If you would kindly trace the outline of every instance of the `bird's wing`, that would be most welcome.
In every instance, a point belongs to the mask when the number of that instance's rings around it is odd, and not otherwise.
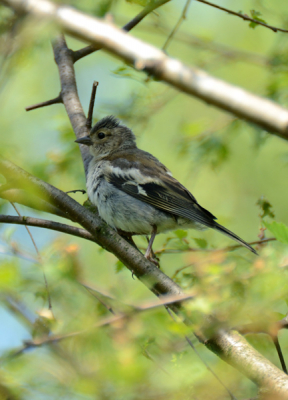
[[[158,209],[172,214],[177,217],[183,217],[209,227],[214,227],[216,218],[211,213],[200,206],[192,194],[182,185],[175,179],[171,175],[167,168],[156,159],[148,153],[139,150],[130,154],[125,153],[125,158],[120,155],[109,160],[104,175],[106,180],[118,189],[137,199],[142,201]]]

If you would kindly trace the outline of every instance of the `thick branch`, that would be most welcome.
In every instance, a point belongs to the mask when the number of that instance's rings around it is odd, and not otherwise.
[[[14,180],[30,188],[33,192],[36,191],[46,197],[71,219],[83,226],[88,231],[92,234],[95,240],[100,246],[116,255],[118,259],[144,283],[150,289],[158,295],[182,295],[183,293],[180,287],[161,271],[153,264],[143,257],[143,255],[131,245],[115,231],[107,226],[97,215],[79,204],[65,193],[49,184],[31,175],[6,159],[0,157],[0,173],[6,176],[15,176]]]
[[[247,371],[249,371],[249,377],[254,383],[260,387],[260,398],[264,400],[281,399],[288,399],[288,382],[287,375],[280,370],[252,347],[248,348],[246,340],[238,333],[234,331],[227,332],[222,330],[212,341],[209,340],[206,344],[208,348],[217,353],[217,349],[215,347],[221,348],[221,353],[218,354],[222,359],[239,370],[247,376]]]
[[[269,100],[262,98],[242,89],[210,76],[201,70],[189,67],[180,62],[165,55],[162,51],[131,36],[116,27],[66,6],[58,6],[46,0],[5,0],[5,3],[19,11],[30,13],[38,17],[53,19],[66,31],[81,39],[90,41],[97,46],[101,46],[111,53],[134,65],[136,69],[142,70],[158,79],[163,81],[184,92],[188,93],[250,122],[255,123],[263,128],[284,138],[288,139],[288,111],[282,107]]]
[[[166,3],[170,1],[171,0],[156,0],[148,3],[142,11],[130,21],[126,24],[124,25],[122,29],[127,32],[128,32],[132,29],[138,24],[149,14],[153,11]],[[73,59],[74,63],[77,61],[90,54],[101,49],[101,46],[99,46],[91,45],[73,52]]]

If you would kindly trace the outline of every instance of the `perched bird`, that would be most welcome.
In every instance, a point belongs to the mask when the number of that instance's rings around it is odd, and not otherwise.
[[[80,144],[89,146],[90,154],[90,159],[87,165],[87,188],[88,196],[92,204],[96,205],[100,216],[111,227],[128,236],[136,234],[151,235],[148,247],[145,254],[145,258],[152,259],[152,247],[155,236],[159,233],[180,228],[185,229],[191,228],[198,229],[212,228],[230,237],[254,253],[258,254],[251,246],[235,234],[216,222],[216,217],[201,206],[190,192],[172,176],[171,172],[151,154],[137,148],[135,136],[132,131],[113,116],[108,116],[97,122],[91,130],[89,135],[75,140]]]

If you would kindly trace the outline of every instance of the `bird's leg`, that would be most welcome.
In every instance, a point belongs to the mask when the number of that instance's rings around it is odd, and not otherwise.
[[[151,235],[146,252],[145,253],[144,257],[152,262],[159,267],[159,264],[157,260],[153,258],[153,253],[152,246],[157,233],[157,226],[153,224],[152,229],[153,227]]]

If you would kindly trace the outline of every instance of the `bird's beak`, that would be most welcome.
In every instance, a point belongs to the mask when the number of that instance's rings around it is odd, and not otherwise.
[[[91,146],[93,143],[90,137],[89,136],[86,136],[79,138],[76,140],[74,141],[77,143],[89,146]]]

